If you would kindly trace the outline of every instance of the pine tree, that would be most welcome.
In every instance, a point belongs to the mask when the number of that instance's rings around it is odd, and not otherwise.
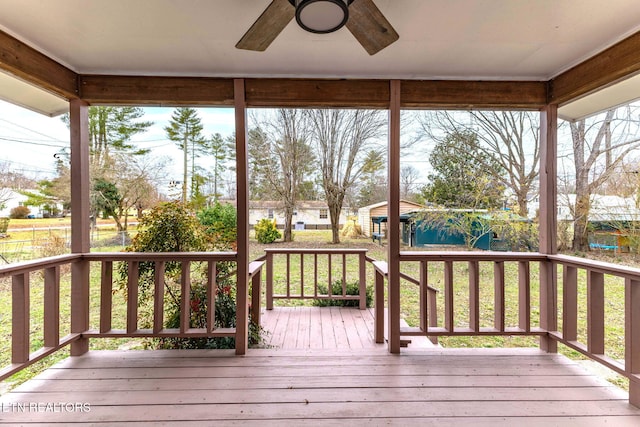
[[[182,200],[183,203],[187,201],[189,173],[189,159],[191,156],[191,177],[195,181],[195,158],[199,156],[206,148],[206,141],[202,134],[203,126],[197,112],[194,108],[186,107],[175,108],[170,123],[164,129],[168,138],[176,143],[179,148],[183,151],[183,167]],[[191,189],[192,197],[195,187],[192,182]]]

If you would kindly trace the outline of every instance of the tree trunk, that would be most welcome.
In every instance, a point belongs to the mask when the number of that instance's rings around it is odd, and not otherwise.
[[[590,250],[588,238],[588,219],[590,207],[590,201],[589,194],[576,194],[576,198],[574,219],[574,236],[572,246],[572,250],[580,252],[586,252]]]
[[[188,167],[188,137],[187,135],[188,129],[185,133],[183,143],[183,174],[182,197],[182,202],[186,204],[187,198],[187,189]]]
[[[334,202],[329,204],[328,208],[331,222],[332,236],[332,243],[336,244],[340,243],[339,222],[340,219],[341,203]]]
[[[283,242],[293,242],[292,229],[293,206],[284,206],[284,223]]]
[[[518,210],[518,214],[523,217],[527,217],[528,215],[528,205],[527,196],[526,192],[518,192],[517,197]]]

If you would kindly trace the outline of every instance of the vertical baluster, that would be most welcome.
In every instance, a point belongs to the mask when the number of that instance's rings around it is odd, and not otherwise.
[[[359,292],[360,298],[359,305],[359,309],[364,310],[367,308],[366,303],[366,293],[367,289],[366,278],[366,256],[365,252],[360,252],[359,257]]]
[[[344,252],[342,255],[342,296],[345,297],[346,295],[347,278],[346,275],[347,268],[346,267],[346,255]]]
[[[288,252],[286,255],[286,295],[288,299],[291,295],[290,288],[291,284],[290,275],[290,255]]]
[[[428,282],[427,261],[419,261],[420,274],[419,295],[419,307],[420,315],[419,319],[420,323],[420,329],[425,332],[428,330],[428,317],[429,311],[427,307],[428,301]]]
[[[496,261],[494,264],[494,328],[501,332],[505,330],[505,286],[506,288],[505,279],[505,267],[503,261]]]
[[[260,327],[261,323],[260,296],[261,298],[261,269],[254,273],[252,278],[251,289],[251,318],[254,324]]]
[[[266,255],[266,306],[267,310],[273,310],[273,255],[271,252],[267,252]]]
[[[314,252],[314,297],[316,297],[317,299],[318,293],[318,254]]]
[[[328,294],[330,300],[332,296],[332,264],[331,253],[327,253],[328,263]]]
[[[127,333],[133,333],[137,331],[138,300],[138,291],[139,261],[130,261],[128,264],[127,296]]]
[[[625,279],[625,370],[628,375],[636,375],[640,374],[640,280]],[[640,383],[632,378],[629,382],[629,403],[640,408]]]
[[[217,261],[209,261],[207,267],[207,299],[206,303],[207,307],[206,320],[207,328],[207,332],[213,332],[215,329],[215,310],[217,286]],[[260,296],[258,291],[258,293],[258,299]]]
[[[54,266],[44,270],[44,347],[57,347],[59,344],[60,328],[60,266]]]
[[[30,345],[30,339],[29,335],[30,329],[30,308],[29,273],[13,275],[12,278],[12,355],[11,359],[12,363],[23,363],[29,361]]]
[[[155,266],[154,273],[154,311],[153,330],[154,334],[160,333],[164,328],[164,291],[165,271],[166,265],[165,261],[157,260],[154,265]]]
[[[480,325],[479,291],[479,283],[480,279],[479,268],[479,261],[468,261],[469,277],[469,327],[474,331],[479,331]]]
[[[587,288],[587,344],[589,352],[595,354],[604,354],[604,274],[593,271],[588,271]]]
[[[529,332],[531,327],[530,292],[530,266],[528,261],[519,261],[518,275],[519,291],[519,302],[518,306],[519,312],[519,328],[524,331]]]
[[[190,261],[183,261],[181,267],[181,292],[180,323],[180,333],[187,333],[190,327],[190,317],[191,313],[190,309],[191,295],[190,268],[191,264]]]
[[[375,301],[374,305],[375,309],[375,321],[374,330],[376,343],[384,343],[384,322],[385,318],[384,313],[384,275],[379,271],[376,268],[374,272],[375,276],[375,284],[374,295]]]
[[[453,275],[453,261],[444,261],[444,273],[445,307],[445,329],[450,332],[454,332],[454,298]]]
[[[301,290],[300,295],[303,299],[304,297],[304,255],[301,251],[300,256],[300,284]]]
[[[568,341],[577,341],[577,319],[578,315],[577,288],[577,268],[565,265],[563,269],[563,338]]]
[[[100,333],[108,333],[112,328],[112,309],[113,263],[112,261],[103,261],[101,264],[101,285],[100,308],[100,328],[99,326]]]

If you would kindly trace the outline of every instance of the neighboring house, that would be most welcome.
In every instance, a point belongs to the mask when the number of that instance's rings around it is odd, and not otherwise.
[[[592,195],[589,217],[590,222],[640,221],[640,210],[637,206],[634,198],[626,198],[617,196],[599,195]],[[568,195],[558,195],[557,212],[558,221],[573,221],[572,209],[575,204],[576,194],[570,194]]]
[[[331,229],[331,221],[327,204],[323,201],[302,201],[298,203],[293,215],[292,221],[295,230],[310,229]],[[278,227],[284,228],[283,203],[280,201],[250,201],[249,208],[249,223],[252,227],[259,221],[264,218],[275,219]],[[340,217],[339,224],[342,225],[346,224],[348,208],[343,207]]]
[[[40,218],[49,213],[40,206],[25,205],[29,197],[19,192],[6,188],[0,190],[1,199],[4,201],[0,206],[0,217],[9,217],[11,213],[11,210],[19,206],[27,206],[30,210],[30,215]],[[24,190],[25,192],[38,194],[38,190]],[[61,203],[58,207],[61,212],[62,210],[62,206]]]
[[[378,203],[366,206],[358,209],[358,222],[361,227],[363,235],[367,237],[371,237],[371,233],[378,232],[378,225],[376,224],[374,232],[373,227],[374,222],[373,222],[372,218],[387,217],[387,202],[383,201]],[[400,214],[402,214],[424,208],[424,206],[417,203],[404,200],[400,200]],[[386,234],[386,221],[381,226],[381,233]]]

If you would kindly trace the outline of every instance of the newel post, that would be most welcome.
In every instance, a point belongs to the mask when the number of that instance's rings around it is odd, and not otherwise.
[[[557,119],[557,105],[549,104],[541,110],[540,119],[540,193],[539,234],[540,238],[539,251],[543,254],[555,254],[557,250]],[[554,264],[550,260],[540,261],[540,325],[542,329],[549,331],[557,331],[557,272]],[[545,334],[540,339],[540,346],[542,350],[552,353],[557,352],[557,342]]]
[[[89,138],[88,105],[85,101],[78,99],[70,100],[70,129],[71,179],[71,252],[75,254],[81,254],[90,252],[90,187],[89,164]],[[89,327],[89,282],[90,278],[88,261],[78,261],[71,264],[71,333],[84,333]],[[71,356],[81,355],[87,352],[89,347],[89,340],[85,337],[71,343]]]
[[[249,216],[248,212],[249,206],[247,145],[245,84],[244,79],[234,79],[234,95],[236,146],[236,173],[237,227],[237,257],[236,330],[236,355],[244,355],[248,348],[248,305],[249,273]]]

